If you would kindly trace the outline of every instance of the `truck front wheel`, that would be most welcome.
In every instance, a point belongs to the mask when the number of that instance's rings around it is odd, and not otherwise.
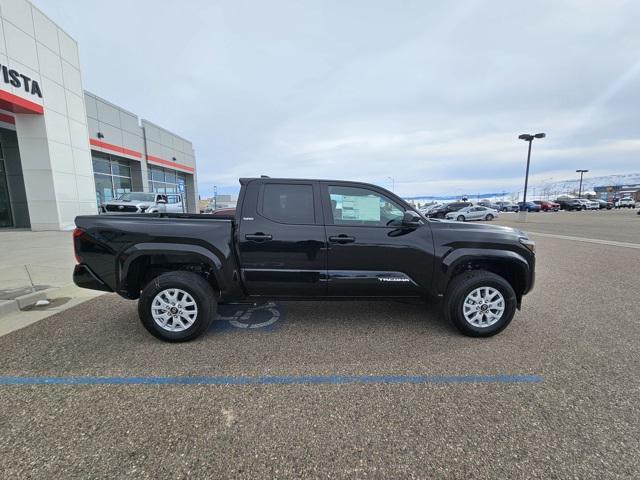
[[[504,278],[491,272],[479,270],[472,270],[463,273],[454,278],[448,288],[444,306],[446,314],[457,329],[465,335],[475,337],[486,337],[494,335],[506,328],[513,318],[517,304],[516,295],[511,285]]]
[[[217,304],[213,290],[206,280],[193,272],[176,271],[163,274],[150,281],[142,291],[138,305],[138,313],[143,326],[155,337],[168,342],[182,342],[192,340],[206,332],[217,310]]]

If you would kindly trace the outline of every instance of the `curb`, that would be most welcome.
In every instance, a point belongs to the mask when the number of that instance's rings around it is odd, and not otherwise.
[[[22,295],[12,300],[4,300],[0,301],[0,316],[1,316],[18,311],[35,304],[40,300],[46,299],[54,292],[60,289],[62,287],[55,287]]]
[[[16,300],[0,300],[0,317],[16,311],[19,309],[18,304]]]

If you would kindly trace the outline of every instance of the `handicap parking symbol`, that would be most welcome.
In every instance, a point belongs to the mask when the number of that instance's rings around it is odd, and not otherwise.
[[[218,309],[218,314],[212,328],[218,330],[236,329],[253,330],[261,329],[266,330],[272,330],[278,327],[284,316],[284,312],[282,306],[277,305],[273,302],[269,302],[264,304],[248,306],[240,305],[221,305]]]

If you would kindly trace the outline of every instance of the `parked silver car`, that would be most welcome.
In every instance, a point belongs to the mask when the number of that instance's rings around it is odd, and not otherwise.
[[[428,214],[431,211],[437,208],[442,206],[443,204],[439,202],[433,202],[422,206],[419,210],[419,212],[424,215]]]
[[[600,207],[599,203],[588,199],[584,199],[582,198],[577,200],[582,203],[584,205],[584,209],[589,210],[598,210]]]
[[[117,199],[102,204],[100,209],[101,213],[112,214],[156,213],[181,213],[185,212],[183,199],[181,194],[170,194],[139,192],[130,192],[122,195]]]
[[[499,216],[500,212],[496,210],[482,206],[475,205],[475,206],[466,207],[456,211],[448,213],[445,218],[449,220],[465,221],[478,220],[483,220],[490,221]]]
[[[519,204],[508,201],[499,201],[495,203],[499,207],[499,211],[506,212],[519,212]]]

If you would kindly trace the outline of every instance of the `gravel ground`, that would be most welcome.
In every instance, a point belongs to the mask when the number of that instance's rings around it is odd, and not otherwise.
[[[529,213],[525,224],[517,222],[518,214],[509,213],[503,214],[495,222],[500,224],[537,232],[600,239],[623,242],[640,243],[640,216],[637,209],[625,209],[621,209],[569,212],[553,212]]]
[[[533,384],[396,384],[193,386],[168,385],[32,386],[0,386],[0,478],[289,478],[312,477],[351,478],[637,478],[640,470],[640,304],[637,285],[640,250],[539,237],[537,285],[508,329],[489,340],[462,337],[439,317],[437,308],[403,303],[290,303],[280,306],[286,313],[276,329],[215,329],[195,343],[175,345],[161,343],[146,333],[137,320],[135,304],[109,294],[0,338],[0,375],[123,375],[405,375],[537,374],[545,381]],[[548,232],[578,236],[582,215],[613,215],[623,224],[627,218],[617,212],[583,212],[566,221],[577,225],[546,225]],[[628,242],[619,225],[608,238],[587,229],[582,235]]]

